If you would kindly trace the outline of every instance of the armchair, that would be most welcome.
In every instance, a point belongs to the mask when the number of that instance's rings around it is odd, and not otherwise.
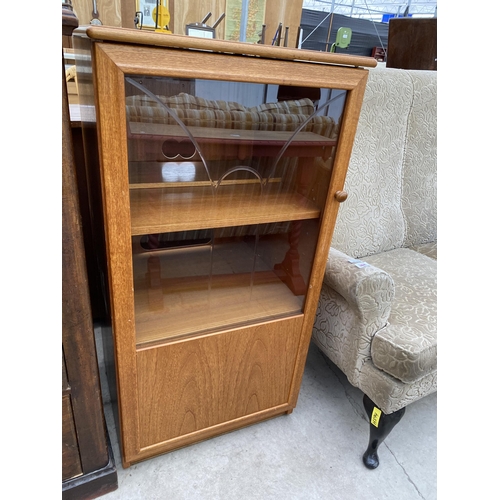
[[[364,393],[363,403],[370,423],[370,438],[362,460],[367,468],[374,469],[379,465],[378,447],[403,416],[408,404],[437,391],[437,281],[436,106],[437,72],[376,68],[370,72],[345,186],[349,196],[340,209],[331,246],[311,340],[346,374],[349,381]]]

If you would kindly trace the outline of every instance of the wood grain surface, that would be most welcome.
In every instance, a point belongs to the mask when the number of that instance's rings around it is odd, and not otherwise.
[[[166,441],[267,409],[287,403],[289,395],[303,315],[292,318],[188,340],[157,348],[137,352],[141,448]]]

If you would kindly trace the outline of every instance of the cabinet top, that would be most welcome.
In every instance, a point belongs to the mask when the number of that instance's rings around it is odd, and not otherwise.
[[[237,55],[317,63],[336,65],[362,67],[377,67],[377,62],[375,58],[369,57],[301,49],[215,39],[209,39],[183,35],[166,34],[134,29],[100,26],[91,26],[86,29],[86,36],[95,41],[112,42],[174,48],[209,51]]]

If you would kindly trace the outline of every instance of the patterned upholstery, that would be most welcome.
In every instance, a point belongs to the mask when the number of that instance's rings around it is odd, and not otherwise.
[[[423,254],[434,259],[437,259],[437,241],[433,242],[417,245],[410,247],[411,249],[415,251]]]
[[[266,103],[250,108],[249,111],[262,112],[266,112],[274,114],[300,114],[310,116],[314,111],[314,104],[310,99],[306,98],[305,99]]]
[[[435,71],[425,72],[414,71],[410,73],[414,90],[413,95],[412,109],[408,116],[408,121],[407,140],[405,144],[405,152],[403,168],[404,178],[402,196],[402,208],[405,219],[405,237],[403,246],[408,247],[437,241],[437,143],[436,139],[437,121],[436,105],[437,91]]]
[[[437,367],[437,261],[426,256],[408,249],[402,248],[371,256],[365,260],[370,264],[383,269],[388,272],[394,281],[396,291],[403,293],[396,293],[391,305],[391,312],[386,326],[374,335],[371,344],[371,357],[375,366],[405,383],[412,383],[435,371]]]
[[[344,189],[350,194],[340,208],[333,237],[313,331],[313,340],[328,357],[343,370],[352,384],[359,388],[386,413],[391,413],[437,390],[437,210],[436,111],[437,73],[433,71],[411,71],[398,69],[376,68],[370,72]]]
[[[265,103],[258,106],[247,108],[239,103],[219,100],[209,100],[184,93],[172,97],[158,96],[159,100],[169,107],[185,125],[190,126],[252,130],[279,131],[293,131],[307,120],[303,130],[314,132],[332,138],[337,134],[338,125],[332,117],[324,116],[315,116],[308,120],[314,111],[314,104],[309,98],[273,103]],[[153,123],[176,124],[175,120],[166,109],[150,97],[144,94],[130,96],[126,98],[127,115],[130,121]]]
[[[370,73],[345,184],[345,189],[349,194],[348,198],[340,207],[332,242],[332,246],[349,255],[356,257],[361,257],[401,247],[405,237],[405,222],[401,207],[401,193],[403,178],[402,164],[404,156],[407,122],[412,100],[412,86],[410,77],[403,71],[395,81],[391,71],[373,69]]]

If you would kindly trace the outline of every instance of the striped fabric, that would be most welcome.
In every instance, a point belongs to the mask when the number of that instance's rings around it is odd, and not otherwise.
[[[310,99],[306,98],[298,100],[293,100],[271,103],[265,103],[248,109],[251,111],[272,113],[273,114],[299,114],[309,116],[313,114],[314,110],[314,104]]]
[[[246,107],[236,102],[216,100],[209,100],[184,93],[181,93],[175,96],[164,96],[158,95],[159,100],[170,107],[176,109],[210,110],[214,110],[231,111],[235,110],[240,111],[246,111]],[[126,99],[126,104],[134,106],[158,106],[157,102],[153,99],[145,94],[129,96]]]
[[[303,130],[313,132],[331,138],[337,133],[337,125],[332,117],[322,116],[315,116],[308,121],[314,111],[314,105],[310,99],[293,100],[274,103],[265,103],[255,107],[247,108],[238,103],[229,101],[209,100],[182,93],[173,97],[158,96],[159,100],[165,104],[186,126],[248,130],[277,131],[294,131],[302,124],[307,121]],[[134,95],[126,98],[128,121],[137,122],[175,124],[176,120],[169,111],[147,95]]]

